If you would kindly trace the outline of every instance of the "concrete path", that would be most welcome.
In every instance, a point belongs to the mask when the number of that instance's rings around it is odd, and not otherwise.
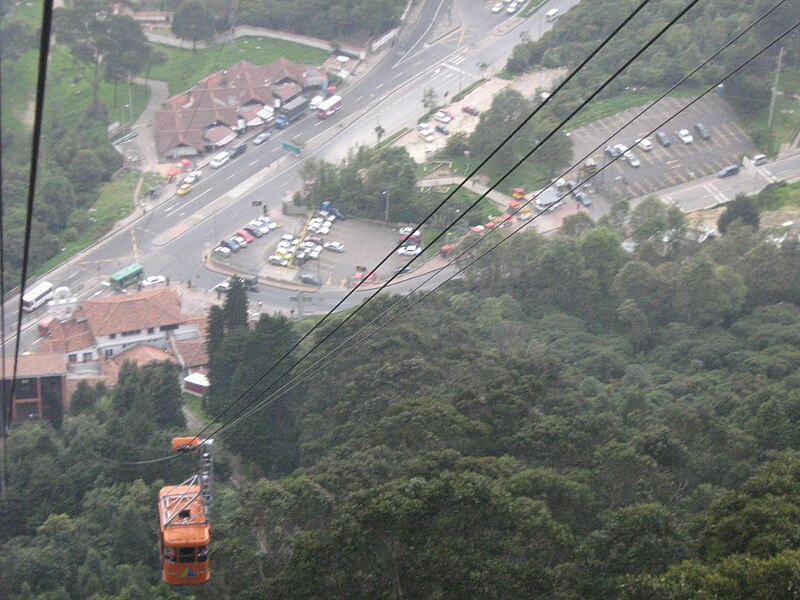
[[[145,109],[133,125],[131,129],[137,133],[137,143],[142,155],[142,161],[137,164],[138,169],[147,172],[152,171],[161,172],[172,163],[162,163],[158,154],[155,141],[153,126],[155,112],[161,109],[168,96],[168,87],[166,82],[155,80],[147,80],[138,77],[133,79],[134,84],[147,85],[150,89],[150,97]]]

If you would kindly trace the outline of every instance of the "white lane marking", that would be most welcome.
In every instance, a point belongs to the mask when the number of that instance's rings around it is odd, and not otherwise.
[[[444,3],[444,0],[441,0],[431,20],[429,25],[423,33],[414,43],[409,49],[393,66],[395,68],[403,62],[414,49],[427,35],[431,29],[436,23],[439,12],[441,8]]]
[[[373,89],[377,90],[383,87],[386,84],[380,84],[378,85]]]
[[[190,204],[204,195],[208,193],[213,190],[209,189],[188,200],[187,202],[181,205],[177,206],[173,206],[165,209],[163,213],[168,214],[173,211],[178,210]]]
[[[255,160],[250,163],[248,163],[248,167],[249,166],[255,165],[258,161],[259,160]]]

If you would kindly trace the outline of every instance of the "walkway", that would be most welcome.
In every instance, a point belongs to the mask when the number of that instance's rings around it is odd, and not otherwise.
[[[137,168],[142,171],[147,172],[152,171],[161,172],[172,163],[162,163],[159,157],[154,136],[153,125],[155,112],[161,109],[168,96],[168,87],[166,82],[155,80],[147,80],[138,77],[133,79],[134,84],[147,85],[150,89],[150,96],[147,105],[142,113],[133,125],[132,130],[138,134],[136,140],[142,156],[142,161],[138,163]]]

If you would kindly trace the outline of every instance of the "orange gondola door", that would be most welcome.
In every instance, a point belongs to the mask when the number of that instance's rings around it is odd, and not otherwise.
[[[180,451],[199,449],[201,458],[199,473],[182,484],[164,487],[159,491],[158,501],[160,532],[160,545],[163,581],[171,585],[198,585],[210,580],[209,546],[211,541],[209,516],[210,510],[212,476],[211,445],[212,440],[196,440],[196,443],[183,444],[177,443],[191,438],[176,438],[173,442],[173,449]]]

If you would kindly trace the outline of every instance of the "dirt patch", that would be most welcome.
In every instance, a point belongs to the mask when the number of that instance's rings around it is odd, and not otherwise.
[[[463,112],[463,106],[472,106],[483,112],[490,109],[493,97],[506,88],[512,87],[520,92],[525,97],[536,101],[541,92],[552,89],[558,80],[566,74],[566,69],[550,69],[528,74],[511,81],[497,78],[490,79],[471,92],[463,99],[446,107],[453,117],[452,121],[446,125],[451,133],[462,132],[470,134],[476,127],[480,118]],[[436,132],[431,143],[421,139],[415,129],[398,139],[393,145],[405,147],[416,163],[426,162],[438,151],[444,148],[448,136]],[[437,123],[431,119],[430,123],[433,127]]]

